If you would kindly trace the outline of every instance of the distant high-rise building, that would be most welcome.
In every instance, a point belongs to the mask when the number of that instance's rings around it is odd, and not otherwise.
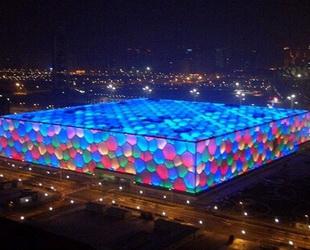
[[[284,47],[283,50],[283,72],[282,72],[284,76],[302,80],[306,79],[310,79],[310,68],[309,70],[310,62],[310,45],[307,46],[309,47],[298,48]]]
[[[310,61],[310,44],[308,47],[300,48],[292,48],[287,46],[283,48],[283,66],[284,68],[292,66],[303,66],[307,65]]]
[[[206,51],[200,47],[196,46],[190,47],[179,46],[175,52],[176,57],[175,58],[175,70],[178,71],[189,73],[199,72],[208,70],[208,64],[207,60]]]
[[[66,80],[67,63],[66,58],[66,33],[65,22],[64,17],[65,19],[65,13],[61,13],[64,11],[55,11],[57,12],[55,16],[54,23],[54,35],[52,55],[52,77],[55,88],[60,88],[64,87]]]
[[[225,70],[244,69],[254,69],[258,67],[257,62],[257,51],[253,49],[228,48],[217,48],[215,51],[215,65],[217,70]]]
[[[130,67],[135,67],[144,68],[149,65],[153,65],[152,50],[148,48],[127,48],[126,55],[127,60],[126,65]]]
[[[224,70],[230,67],[232,59],[232,54],[230,49],[228,48],[216,48],[215,53],[215,66],[217,70]]]

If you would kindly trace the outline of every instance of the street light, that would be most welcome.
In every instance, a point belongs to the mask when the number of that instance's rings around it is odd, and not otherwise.
[[[293,100],[296,98],[296,95],[294,94],[289,95],[291,96],[287,96],[287,98],[290,102],[291,103],[290,107],[293,108],[295,102],[296,105],[297,104],[299,103]]]
[[[114,84],[109,84],[107,87],[107,89],[108,89],[112,91],[116,90],[116,87],[112,85]]]
[[[145,93],[148,94],[152,93],[152,89],[148,86],[146,86],[142,88]]]
[[[245,93],[240,90],[237,90],[235,95],[239,100],[239,105],[241,105],[241,102],[245,100]]]
[[[199,96],[200,94],[200,92],[195,88],[194,88],[190,90],[190,95],[191,93],[194,97],[195,98]]]
[[[273,99],[271,100],[272,108],[275,104],[279,103],[279,101],[278,97],[273,97]]]

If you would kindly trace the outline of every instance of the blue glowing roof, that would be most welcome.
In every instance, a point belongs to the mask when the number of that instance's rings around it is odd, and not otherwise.
[[[219,103],[194,102],[171,100],[132,99],[124,101],[104,103],[51,110],[47,110],[4,116],[8,118],[20,120],[86,128],[117,132],[152,136],[191,141],[201,140],[254,126],[275,120],[308,112],[303,110],[246,106],[218,104]]]

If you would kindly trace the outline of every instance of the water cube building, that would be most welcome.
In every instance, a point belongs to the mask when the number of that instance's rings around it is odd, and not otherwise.
[[[271,161],[295,152],[300,144],[310,140],[310,112],[305,110],[274,108],[169,100],[134,99],[130,100],[73,107],[60,109],[39,111],[0,117],[0,156],[27,162],[75,171],[92,173],[96,168],[134,175],[136,182],[191,193],[198,193],[202,191],[259,167]]]

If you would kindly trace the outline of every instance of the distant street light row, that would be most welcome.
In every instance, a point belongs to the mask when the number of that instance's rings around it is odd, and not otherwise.
[[[245,92],[239,89],[238,88],[235,92],[235,97],[237,97],[239,101],[240,106],[244,100],[245,101],[246,98],[244,97],[246,96]],[[291,104],[290,107],[293,108],[294,104],[296,105],[299,103],[294,99],[296,99],[296,95],[294,94],[287,96],[287,99],[290,100]],[[195,98],[199,96],[200,94],[199,90],[196,88],[194,88],[189,91],[191,95]],[[153,89],[147,85],[142,88],[143,92],[147,94],[151,94],[153,91]],[[271,107],[274,107],[274,105],[279,103],[280,102],[278,97],[273,97],[273,99],[271,101]],[[110,90],[115,92],[116,88],[113,84],[110,84],[106,87]],[[239,82],[236,82],[235,84],[237,88],[238,87],[240,86]]]

